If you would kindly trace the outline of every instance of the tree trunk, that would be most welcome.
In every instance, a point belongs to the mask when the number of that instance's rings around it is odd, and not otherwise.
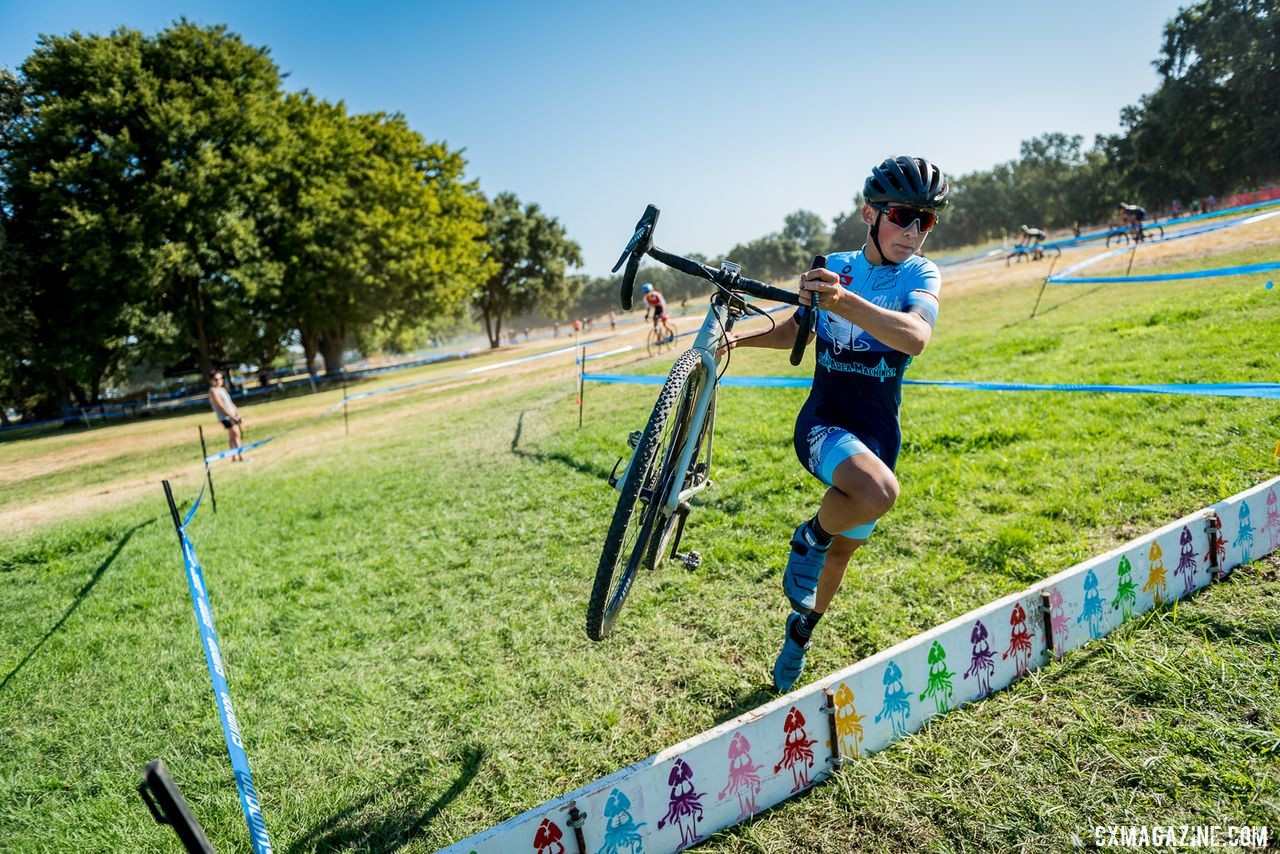
[[[305,358],[307,371],[309,375],[313,376],[317,373],[316,366],[316,359],[318,352],[318,333],[313,330],[305,328],[299,328],[300,336]]]
[[[343,354],[347,337],[344,329],[322,331],[319,335],[319,346],[325,362],[325,370],[326,376],[336,377],[343,375]]]
[[[214,368],[210,344],[205,325],[203,298],[199,279],[187,279],[185,285],[190,298],[191,322],[191,331],[196,345],[198,361],[203,378],[207,379],[212,373]]]

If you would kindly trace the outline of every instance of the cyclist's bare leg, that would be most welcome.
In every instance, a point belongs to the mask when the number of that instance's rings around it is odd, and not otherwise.
[[[872,453],[859,453],[841,462],[836,468],[832,478],[834,484],[824,496],[818,514],[818,520],[824,530],[832,532],[846,531],[880,518],[894,505],[899,493],[899,485],[892,471]]]
[[[842,536],[837,536],[833,538],[825,560],[816,595],[814,611],[818,613],[825,613],[841,584],[849,563],[854,552],[868,541],[864,539],[852,539]]]

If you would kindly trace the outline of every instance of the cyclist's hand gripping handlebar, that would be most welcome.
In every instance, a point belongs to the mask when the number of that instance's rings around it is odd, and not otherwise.
[[[660,211],[650,203],[638,222],[632,238],[612,270],[615,274],[621,266],[626,265],[620,295],[622,309],[628,311],[632,308],[636,275],[641,258],[649,251],[653,244],[652,237]]]
[[[811,336],[816,328],[817,312],[816,302],[804,307],[804,316],[797,321],[797,331],[790,355],[790,363],[794,366],[798,366],[803,358],[804,352]],[[827,259],[822,255],[816,255],[813,260],[810,270],[825,268]]]

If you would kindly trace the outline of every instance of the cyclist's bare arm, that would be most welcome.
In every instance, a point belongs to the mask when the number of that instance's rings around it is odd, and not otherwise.
[[[878,306],[839,285],[838,275],[827,270],[815,270],[804,273],[800,301],[806,304],[810,301],[805,291],[821,293],[821,308],[845,319],[871,334],[874,338],[893,349],[913,356],[921,353],[931,338],[932,328],[924,317],[912,311],[897,311]]]
[[[792,347],[799,328],[794,312],[792,315],[769,330],[757,333],[749,333],[739,336],[730,336],[727,342],[727,349],[735,349],[739,347],[753,347],[773,349],[788,349]]]

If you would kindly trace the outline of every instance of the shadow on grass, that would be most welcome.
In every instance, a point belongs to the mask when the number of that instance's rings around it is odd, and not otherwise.
[[[357,849],[362,850],[393,851],[413,841],[473,780],[484,760],[484,747],[469,745],[462,749],[458,758],[463,768],[452,784],[424,809],[415,803],[396,806],[385,812],[377,807],[378,794],[370,794],[323,820],[287,849],[288,853]],[[401,774],[386,794],[394,801],[406,789],[424,778],[419,769],[410,769]]]
[[[603,480],[609,476],[609,471],[597,466],[586,463],[562,452],[547,453],[538,451],[529,451],[519,447],[523,429],[523,420],[526,413],[522,411],[519,415],[515,431],[510,448],[512,454],[517,457],[534,461],[540,463],[559,463],[583,474]]]
[[[1037,308],[1033,316],[1005,324],[1001,329],[1010,329],[1033,321],[1035,317],[1043,315],[1076,301],[1083,299],[1105,287],[1104,285],[1095,285],[1097,286],[1082,291],[1071,297],[1060,302],[1043,309]]]
[[[156,521],[156,517],[136,525],[124,534],[111,553],[97,568],[88,582],[77,592],[74,600],[61,617],[32,648],[22,660],[0,682],[0,691],[4,690],[11,681],[35,655],[47,640],[58,631],[77,609],[106,571],[122,551],[135,532]]]

